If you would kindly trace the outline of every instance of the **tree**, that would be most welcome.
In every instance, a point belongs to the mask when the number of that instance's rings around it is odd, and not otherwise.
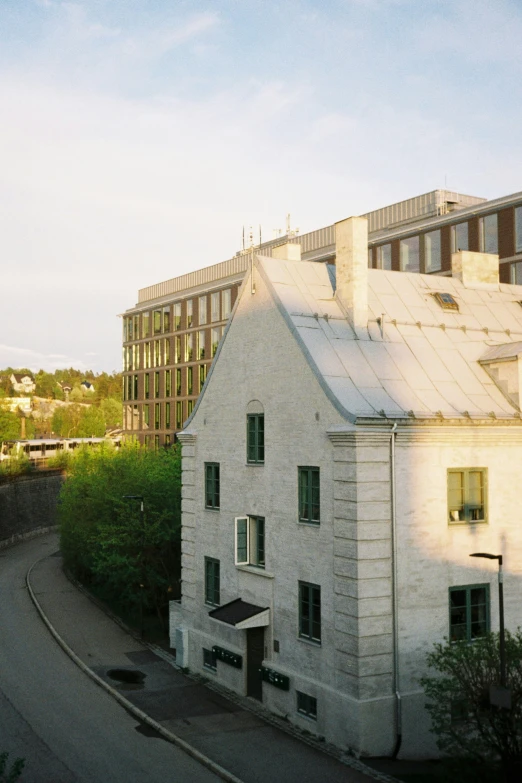
[[[148,614],[155,613],[165,623],[168,601],[180,595],[181,499],[181,461],[178,446],[168,450],[152,451],[135,444],[128,444],[117,451],[109,446],[100,450],[84,450],[72,462],[60,496],[59,511],[61,547],[65,563],[78,578],[86,583],[101,586],[112,596],[133,611],[142,606]],[[144,496],[145,520],[141,515],[139,502],[125,499],[125,495]]]
[[[100,404],[100,408],[103,414],[106,429],[116,428],[122,426],[122,407],[121,400],[117,400],[112,398],[102,399]]]
[[[520,630],[515,634],[506,633],[506,660],[507,684],[511,691],[511,710],[490,705],[490,686],[500,682],[500,664],[499,635],[491,633],[470,643],[458,642],[437,644],[427,658],[429,666],[437,672],[437,676],[422,678],[421,683],[428,698],[427,709],[432,719],[432,732],[436,735],[438,748],[451,757],[463,759],[464,764],[455,767],[455,780],[463,781],[467,771],[473,780],[519,782],[522,778],[522,634]]]
[[[14,440],[20,438],[20,420],[17,414],[13,412],[6,406],[0,403],[0,441],[7,440]]]
[[[9,752],[2,752],[0,755],[0,783],[15,783],[20,777],[25,765],[25,760],[21,758],[16,758],[9,770],[7,767],[9,756]]]

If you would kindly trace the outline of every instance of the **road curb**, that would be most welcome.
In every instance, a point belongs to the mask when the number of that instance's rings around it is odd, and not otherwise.
[[[148,725],[157,732],[166,740],[175,745],[219,777],[228,783],[244,783],[243,781],[210,759],[179,737],[167,730],[141,710],[136,707],[89,668],[69,646],[56,630],[48,618],[38,600],[32,588],[31,581],[31,573],[34,567],[44,560],[52,556],[48,554],[34,562],[27,572],[25,581],[31,599],[45,625],[63,650],[78,666],[86,674],[127,710],[131,714],[142,722]]]

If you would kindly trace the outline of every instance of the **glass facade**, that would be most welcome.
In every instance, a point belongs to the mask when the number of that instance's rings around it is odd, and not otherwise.
[[[441,270],[441,233],[439,229],[435,231],[426,233],[424,236],[424,261],[425,273],[433,273]]]
[[[400,245],[400,271],[407,272],[420,272],[419,235],[401,240]]]
[[[480,249],[482,252],[495,254],[498,253],[498,227],[497,214],[491,214],[479,219],[479,229]]]
[[[391,244],[385,244],[377,248],[377,268],[385,270],[392,270],[392,261]]]

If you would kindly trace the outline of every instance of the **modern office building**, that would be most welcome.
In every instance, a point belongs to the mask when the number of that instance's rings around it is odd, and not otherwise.
[[[200,392],[243,280],[251,264],[252,253],[248,249],[223,262],[140,290],[137,304],[123,314],[124,430],[151,445],[168,445],[189,415]],[[368,219],[368,265],[373,268],[428,274],[451,275],[451,253],[465,250],[498,254],[500,282],[522,284],[522,192],[492,200],[441,190],[436,190],[362,215]],[[270,257],[275,248],[289,242],[301,245],[301,260],[335,263],[336,254],[334,224],[302,235],[283,236],[256,247],[256,252]]]

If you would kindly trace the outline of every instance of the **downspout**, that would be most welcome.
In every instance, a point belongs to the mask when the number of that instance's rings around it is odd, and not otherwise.
[[[397,424],[396,421],[391,429],[390,444],[390,469],[391,491],[391,532],[392,554],[392,595],[393,627],[393,686],[395,694],[395,717],[396,739],[394,748],[391,758],[395,760],[398,755],[402,741],[402,703],[399,685],[399,637],[398,614],[398,589],[397,566],[397,541],[396,518],[396,486],[395,463],[395,447]]]

